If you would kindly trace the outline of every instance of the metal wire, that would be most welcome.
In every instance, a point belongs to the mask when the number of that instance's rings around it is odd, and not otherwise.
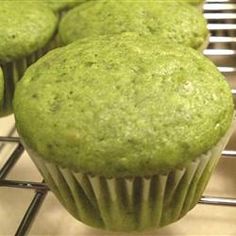
[[[36,193],[25,214],[17,230],[15,235],[18,236],[26,235],[30,230],[32,224],[34,220],[37,215],[38,211],[39,211],[42,204],[47,194],[47,190],[43,190],[45,191],[36,191]]]
[[[199,202],[201,204],[215,205],[226,206],[232,206],[236,207],[236,199],[234,198],[228,198],[218,197],[202,196],[202,197]]]
[[[231,10],[229,11],[236,10],[236,4],[232,3],[223,3],[225,4],[219,3],[209,3],[212,1],[206,1],[209,2],[205,4],[204,7],[204,11],[226,11]],[[216,2],[218,1],[213,1]],[[230,2],[229,0],[228,2]]]
[[[8,137],[0,136],[0,142],[10,142],[15,143],[20,142],[20,138],[18,137]]]
[[[49,190],[48,186],[44,183],[33,182],[29,181],[25,181],[11,180],[1,180],[0,183],[0,187],[18,188],[21,189],[31,189],[39,191],[47,191]]]
[[[204,50],[204,55],[209,56],[235,56],[236,54],[236,50],[226,49],[208,49]]]
[[[23,146],[19,143],[12,154],[0,170],[0,182],[7,176],[16,163],[19,159],[24,150]]]
[[[223,36],[225,37],[221,36],[216,36],[218,37],[214,36],[211,36],[209,40],[211,44],[212,43],[236,43],[236,37],[229,37]]]
[[[236,2],[231,4],[229,0],[208,0],[204,7],[204,16],[209,22],[208,27],[213,33],[218,31],[229,32],[234,32],[234,34],[220,35],[220,36],[213,34],[212,35],[209,40],[210,44],[222,43],[225,44],[235,45],[234,49],[230,47],[228,48],[209,48],[204,51],[205,56],[213,57],[236,57],[236,23],[228,22],[236,20]],[[0,136],[0,146],[9,143],[16,145],[12,153],[0,170],[0,187],[9,188],[21,188],[35,191],[35,194],[17,230],[15,235],[18,236],[26,235],[29,231],[40,208],[49,190],[48,186],[43,182],[37,182],[13,180],[6,179],[8,175],[21,156],[24,151],[24,149],[18,137],[6,137]],[[227,198],[212,196],[202,196],[199,202],[201,204],[236,207],[236,198]],[[236,64],[234,65],[217,65],[219,70],[227,76],[236,72]],[[224,150],[222,153],[222,158],[236,158],[236,150]],[[232,93],[236,96],[236,89],[232,89]],[[216,23],[219,19],[220,23]],[[222,23],[222,20],[226,22]],[[214,23],[210,22],[214,20]]]

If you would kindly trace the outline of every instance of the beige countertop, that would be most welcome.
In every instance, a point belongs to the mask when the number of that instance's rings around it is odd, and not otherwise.
[[[53,195],[49,192],[35,220],[29,235],[65,235],[70,236],[74,235],[85,236],[104,236],[108,235],[113,236],[137,235],[158,236],[228,236],[236,236],[236,207],[212,206],[199,204],[182,219],[178,222],[157,231],[153,231],[137,234],[132,234],[112,233],[94,229],[83,224],[74,219],[60,204]],[[0,235],[14,235],[19,224],[26,210],[34,195],[34,191],[30,190],[25,190],[5,188],[1,187],[0,190]],[[215,172],[211,179],[209,184],[204,194],[206,195],[232,197],[236,197],[236,158],[232,159],[228,158],[222,158],[219,163]],[[37,181],[41,181],[41,176],[26,153],[24,153],[19,161],[8,177],[10,179]],[[13,124],[13,118],[9,117],[0,120],[0,135],[5,135],[6,133]],[[0,153],[0,167],[4,163],[13,145],[7,145]],[[234,148],[236,134],[231,140],[230,148]]]

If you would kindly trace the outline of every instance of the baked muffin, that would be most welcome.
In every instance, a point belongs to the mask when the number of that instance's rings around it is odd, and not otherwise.
[[[146,1],[118,1],[103,0],[99,1],[95,1],[87,2],[71,10],[62,20],[59,26],[59,34],[60,38],[64,44],[68,44],[78,39],[90,36],[119,34],[125,32],[135,32],[141,35],[153,35],[161,39],[161,40],[180,44],[201,50],[205,45],[209,34],[206,21],[201,13],[194,7],[187,4],[168,2]]]
[[[0,108],[0,116],[11,113],[11,103],[14,91],[15,84],[21,77],[28,66],[34,62],[52,46],[50,42],[53,36],[57,26],[57,19],[53,12],[46,7],[30,2],[14,1],[3,1],[0,5],[0,40],[0,67],[3,73],[4,81],[4,98],[3,104]]]
[[[186,3],[190,4],[196,7],[202,11],[203,11],[203,7],[205,0],[178,0],[179,2]]]
[[[177,2],[186,3],[192,4],[193,5],[198,6],[202,5],[205,1],[203,0],[177,0]]]
[[[229,135],[233,117],[233,105],[231,92],[227,83],[214,65],[209,60],[193,49],[172,44],[166,45],[159,42],[153,36],[143,37],[129,33],[111,37],[103,36],[79,40],[65,47],[52,51],[29,68],[24,77],[18,84],[14,100],[14,106],[17,129],[28,152],[51,189],[69,212],[79,220],[89,225],[113,231],[139,231],[155,227],[161,227],[177,220],[187,213],[197,203],[218,160]]]
[[[52,0],[38,0],[38,1],[43,3],[44,4],[45,4],[52,9],[55,13],[59,13],[60,14],[86,1],[87,0],[62,0],[58,1]]]
[[[48,7],[55,13],[58,18],[58,23],[66,13],[67,11],[84,2],[90,0],[55,0],[34,0],[41,4],[43,4]],[[61,46],[61,42],[59,38],[58,34],[57,34],[54,39],[54,43],[55,47],[54,48]]]

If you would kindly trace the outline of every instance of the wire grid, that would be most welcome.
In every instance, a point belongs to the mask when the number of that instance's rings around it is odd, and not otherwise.
[[[210,58],[215,57],[220,57],[226,59],[231,59],[236,56],[236,1],[224,0],[208,0],[204,6],[204,15],[208,22],[208,27],[211,32],[210,43],[208,48],[203,53]],[[25,213],[19,226],[15,234],[16,236],[26,235],[29,231],[46,196],[49,189],[47,185],[43,182],[37,182],[13,180],[8,180],[7,177],[25,150],[18,137],[13,137],[10,135],[6,137],[0,137],[0,145],[5,145],[8,143],[13,143],[16,145],[13,151],[9,156],[0,170],[0,187],[17,188],[29,189],[35,191],[35,194],[28,208]],[[211,196],[202,196],[199,202],[201,204],[206,204],[226,206],[236,207],[236,198],[227,198]],[[218,60],[214,61],[219,69],[227,78],[232,75],[236,75],[236,59],[234,63],[218,64]],[[222,158],[233,158],[236,162],[236,150],[224,150],[222,154]],[[236,89],[232,89],[232,93],[236,99]]]

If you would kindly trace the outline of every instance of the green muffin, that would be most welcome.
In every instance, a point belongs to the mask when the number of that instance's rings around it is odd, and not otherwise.
[[[201,5],[206,1],[202,0],[177,0],[177,2],[186,3],[188,3],[196,6],[197,5]],[[169,0],[170,2],[172,1],[170,0]]]
[[[141,35],[153,35],[159,38],[163,41],[176,43],[189,46],[195,49],[201,49],[206,43],[209,34],[206,21],[201,13],[196,8],[191,5],[171,2],[145,1],[118,1],[103,0],[99,1],[87,2],[71,10],[62,20],[59,26],[59,36],[64,44],[68,44],[78,39],[90,36],[119,34],[125,32],[135,32]]]
[[[155,227],[161,227],[177,220],[187,213],[198,201],[218,160],[231,131],[229,132],[233,117],[233,105],[231,91],[227,83],[214,65],[209,60],[193,49],[178,45],[161,43],[154,37],[141,37],[131,32],[111,37],[103,36],[79,40],[65,47],[52,51],[29,68],[24,77],[18,84],[14,100],[16,125],[26,149],[51,189],[69,212],[80,221],[92,226],[115,231],[139,231]]]
[[[61,12],[61,11],[70,9],[88,0],[59,0],[61,1],[55,0],[33,0],[36,1],[42,1],[42,2],[47,4],[54,12]],[[194,5],[199,5],[204,3],[204,0],[178,0],[175,2],[188,3]],[[164,2],[163,0],[158,0],[156,1]],[[165,0],[165,2],[168,2],[168,1]],[[174,1],[169,1],[169,2],[173,2]]]
[[[77,5],[82,3],[86,1],[87,0],[58,0],[60,1],[56,0],[33,0],[36,1],[41,2],[45,4],[53,10],[53,11],[57,13],[61,13],[62,12],[70,9],[76,6]]]
[[[52,46],[50,42],[53,36],[57,26],[57,19],[53,12],[46,7],[31,2],[11,1],[3,1],[0,5],[0,46],[0,67],[3,71],[4,89],[4,100],[0,109],[0,116],[8,114],[12,112],[12,100],[15,84],[21,77],[27,67],[37,60],[42,55],[49,50]]]

